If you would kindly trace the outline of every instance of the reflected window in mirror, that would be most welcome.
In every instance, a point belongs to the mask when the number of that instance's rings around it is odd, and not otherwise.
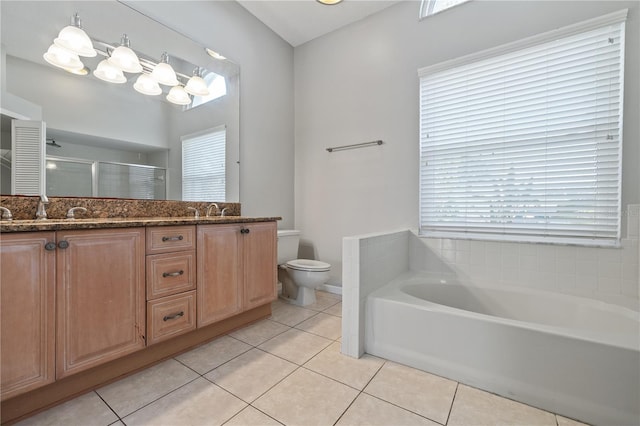
[[[226,82],[224,77],[219,75],[212,72],[208,72],[202,77],[206,84],[209,91],[209,95],[205,96],[194,96],[191,105],[190,103],[185,109],[190,109],[214,100],[226,95],[227,93]]]
[[[226,143],[226,129],[224,125],[194,134],[181,137],[182,145],[182,200],[187,201],[226,201],[226,169],[225,165]]]

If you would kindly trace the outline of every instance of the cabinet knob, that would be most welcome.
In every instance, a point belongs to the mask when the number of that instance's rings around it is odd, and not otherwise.
[[[65,249],[69,247],[69,245],[68,241],[64,240],[58,242],[58,247],[61,249]]]
[[[248,234],[250,231],[250,229],[244,228],[242,228],[240,232],[243,234]]]
[[[52,251],[56,249],[56,243],[52,242],[49,242],[45,244],[44,248],[48,251]]]

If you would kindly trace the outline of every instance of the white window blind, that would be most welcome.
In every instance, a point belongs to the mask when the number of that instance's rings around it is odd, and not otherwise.
[[[421,234],[438,236],[605,245],[616,244],[619,238],[624,48],[624,12],[601,18],[604,22],[588,21],[579,32],[574,26],[499,49],[420,70],[420,140],[421,150],[420,183]]]
[[[225,195],[226,179],[225,164],[226,130],[224,125],[201,133],[182,137],[182,198],[186,201],[226,201]]]

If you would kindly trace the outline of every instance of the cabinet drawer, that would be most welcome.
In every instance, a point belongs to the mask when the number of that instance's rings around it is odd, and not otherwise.
[[[146,284],[147,300],[156,299],[160,297],[167,296],[191,290],[195,290],[196,286],[195,271],[196,254],[194,250],[163,254],[146,256]]]
[[[151,345],[195,329],[196,325],[195,308],[196,291],[191,291],[184,293],[166,297],[147,302],[147,345]]]
[[[146,254],[155,254],[186,250],[195,250],[195,226],[158,226],[156,227],[146,227]]]

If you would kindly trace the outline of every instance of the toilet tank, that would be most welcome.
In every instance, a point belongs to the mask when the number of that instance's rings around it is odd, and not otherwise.
[[[298,251],[300,235],[300,230],[277,230],[277,262],[279,265],[285,263],[290,260],[295,260],[298,256]]]

